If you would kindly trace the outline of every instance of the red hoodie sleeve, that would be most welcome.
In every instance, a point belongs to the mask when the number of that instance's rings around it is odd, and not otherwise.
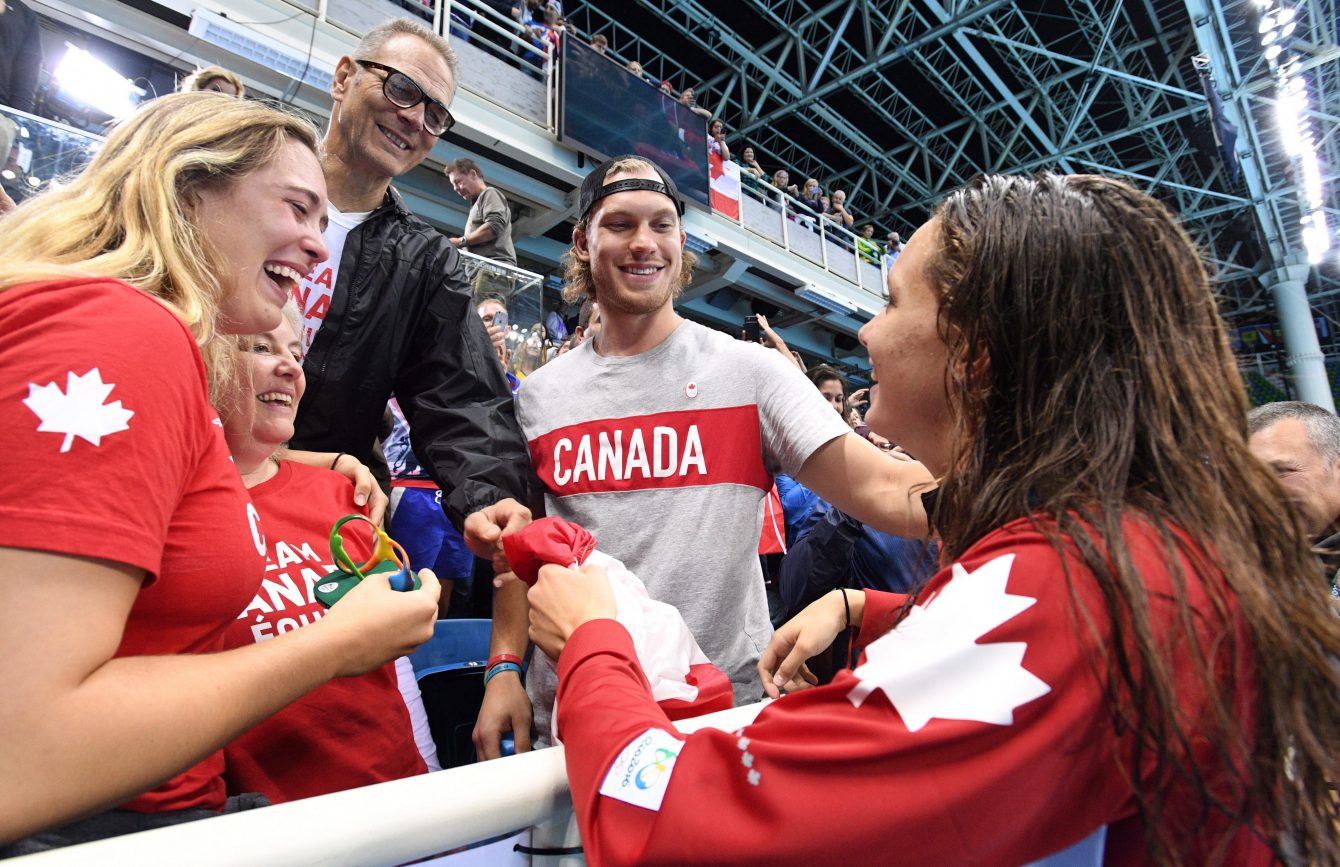
[[[627,633],[614,621],[593,621],[574,632],[560,659],[559,725],[587,860],[593,865],[880,863],[885,864],[1024,864],[1065,849],[1104,829],[1108,853],[1144,850],[1138,810],[1121,763],[1130,745],[1113,728],[1090,651],[1107,636],[1104,622],[1083,642],[1058,556],[1037,536],[1021,541],[1016,537],[980,545],[934,580],[898,629],[872,642],[860,667],[840,673],[832,684],[785,697],[764,709],[754,724],[734,733],[704,729],[686,737],[676,734],[647,691]],[[646,807],[601,792],[602,787],[631,791],[630,781],[659,796]],[[1193,836],[1226,831],[1224,825],[1197,816],[1183,827]],[[1199,702],[1193,682],[1180,692],[1193,715]]]

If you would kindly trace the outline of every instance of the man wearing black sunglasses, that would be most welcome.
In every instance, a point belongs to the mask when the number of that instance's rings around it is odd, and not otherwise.
[[[295,447],[349,454],[369,463],[389,398],[394,394],[409,421],[414,452],[443,492],[442,506],[459,528],[467,515],[508,499],[528,503],[529,458],[514,416],[510,393],[488,335],[474,309],[458,252],[441,233],[409,212],[390,181],[416,168],[454,123],[448,107],[457,86],[457,59],[446,41],[416,21],[397,18],[370,29],[351,56],[340,58],[332,85],[333,108],[325,140],[323,163],[330,203],[326,242],[331,256],[303,279],[296,292],[303,313],[308,391],[296,421]]]

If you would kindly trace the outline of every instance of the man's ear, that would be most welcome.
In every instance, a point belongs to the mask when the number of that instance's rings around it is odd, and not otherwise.
[[[331,89],[332,98],[337,102],[342,101],[348,93],[354,78],[358,71],[357,63],[350,57],[346,55],[339,60],[332,80]]]
[[[580,261],[587,263],[591,261],[586,230],[574,226],[572,236],[573,254]]]

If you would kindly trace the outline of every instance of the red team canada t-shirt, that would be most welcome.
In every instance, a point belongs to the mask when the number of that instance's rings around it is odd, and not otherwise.
[[[105,279],[81,279],[18,286],[0,293],[0,545],[110,560],[144,570],[148,578],[131,610],[116,657],[222,651],[224,631],[254,594],[264,569],[264,542],[256,514],[230,458],[221,427],[207,397],[205,368],[192,336],[178,318],[154,299],[128,285]],[[199,807],[223,808],[222,751],[122,807],[143,813]]]
[[[394,662],[358,677],[338,678],[316,688],[226,746],[228,791],[261,793],[277,803],[426,773],[426,766],[415,743],[409,715],[397,684]],[[249,491],[266,524],[267,566],[262,587],[229,628],[225,643],[231,647],[253,644],[317,621],[327,611],[312,592],[333,567],[329,549],[329,530],[341,517],[361,509],[353,505],[353,484],[335,472],[283,461],[276,475]],[[371,555],[370,533],[361,521],[346,525],[343,535],[348,553],[360,564]]]

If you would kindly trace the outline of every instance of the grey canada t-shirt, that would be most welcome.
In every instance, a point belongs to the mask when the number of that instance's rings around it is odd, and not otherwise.
[[[754,665],[772,634],[757,549],[762,528],[764,499],[777,472],[795,475],[820,446],[851,431],[803,374],[777,352],[686,321],[658,346],[635,357],[605,357],[596,353],[590,340],[530,375],[518,391],[517,412],[538,475],[546,487],[546,513],[579,523],[595,535],[598,549],[621,561],[643,581],[652,597],[677,607],[704,652],[733,682],[737,704],[762,696]],[[549,708],[555,685],[529,683],[539,735],[547,737]]]

